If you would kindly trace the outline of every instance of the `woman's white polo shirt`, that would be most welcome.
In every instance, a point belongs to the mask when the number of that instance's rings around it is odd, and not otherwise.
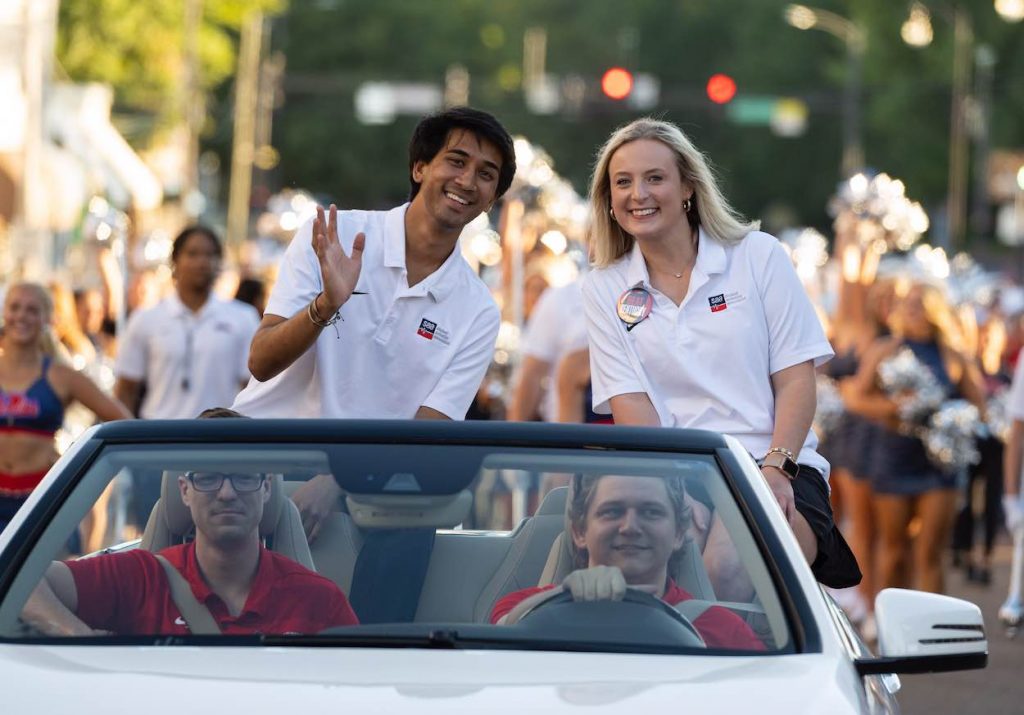
[[[590,347],[594,411],[610,414],[609,399],[617,395],[642,392],[650,397],[663,426],[705,429],[732,434],[758,459],[771,447],[775,413],[771,374],[811,359],[817,367],[834,355],[821,325],[786,253],[772,235],[753,231],[737,244],[728,246],[713,240],[700,230],[698,252],[687,295],[679,306],[651,286],[646,264],[638,244],[614,264],[588,273],[582,286]],[[624,292],[635,287],[648,291],[654,300],[650,315],[627,330],[628,325],[617,316],[617,304]],[[828,474],[828,463],[816,451],[817,437],[810,431],[797,460]]]
[[[420,405],[432,408],[453,419],[463,419],[492,359],[500,321],[499,311],[489,292],[456,248],[437,271],[410,288],[405,267],[405,204],[389,211],[345,211],[337,213],[341,247],[350,254],[356,233],[365,232],[366,242],[356,291],[340,309],[342,320],[322,330],[314,346],[278,376],[262,383],[252,379],[235,401],[234,410],[255,417],[413,418]],[[285,255],[265,313],[287,318],[304,311],[322,289],[319,264],[311,245],[312,217],[298,229]]]

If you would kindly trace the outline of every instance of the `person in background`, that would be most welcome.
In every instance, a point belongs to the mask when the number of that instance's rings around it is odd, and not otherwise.
[[[52,298],[46,288],[34,283],[17,283],[8,287],[3,306],[3,331],[0,337],[0,531],[7,524],[39,483],[58,457],[54,436],[64,423],[65,409],[77,401],[93,412],[102,421],[131,418],[131,414],[122,403],[106,394],[85,375],[55,358],[53,342],[47,335],[53,316]]]

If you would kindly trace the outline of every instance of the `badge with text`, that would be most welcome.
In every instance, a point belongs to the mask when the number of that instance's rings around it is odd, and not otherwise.
[[[637,286],[627,290],[620,297],[617,304],[617,314],[619,318],[625,325],[628,332],[650,315],[653,307],[653,297],[645,288]]]
[[[724,294],[720,294],[715,296],[710,296],[708,299],[711,311],[712,312],[719,312],[727,309],[728,305]]]
[[[446,345],[450,344],[451,337],[448,331],[429,319],[423,318],[417,330],[418,335],[428,340],[435,340],[439,343]]]

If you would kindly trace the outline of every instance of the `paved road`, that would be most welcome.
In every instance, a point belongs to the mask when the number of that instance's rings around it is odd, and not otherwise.
[[[993,582],[989,587],[981,587],[966,581],[959,570],[951,571],[947,588],[950,594],[976,603],[983,611],[989,644],[989,665],[983,670],[927,675],[901,676],[903,687],[898,697],[904,713],[908,715],[937,715],[971,713],[994,715],[1024,713],[1024,631],[1012,642],[1007,637],[996,616],[998,609],[1006,595],[1009,576],[1010,551],[1008,546],[1000,546],[997,551],[994,565]]]

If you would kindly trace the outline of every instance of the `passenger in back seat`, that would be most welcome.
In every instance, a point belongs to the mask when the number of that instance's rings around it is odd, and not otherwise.
[[[692,517],[682,479],[677,477],[576,476],[573,480],[569,519],[577,569],[568,575],[561,584],[524,589],[509,594],[497,602],[491,614],[491,623],[512,624],[553,593],[568,590],[576,601],[621,600],[628,586],[651,593],[672,606],[694,598],[668,576],[670,561],[684,546]],[[745,622],[732,612],[717,606],[708,609],[694,620],[693,624],[708,646],[749,650],[765,650],[764,645]]]

